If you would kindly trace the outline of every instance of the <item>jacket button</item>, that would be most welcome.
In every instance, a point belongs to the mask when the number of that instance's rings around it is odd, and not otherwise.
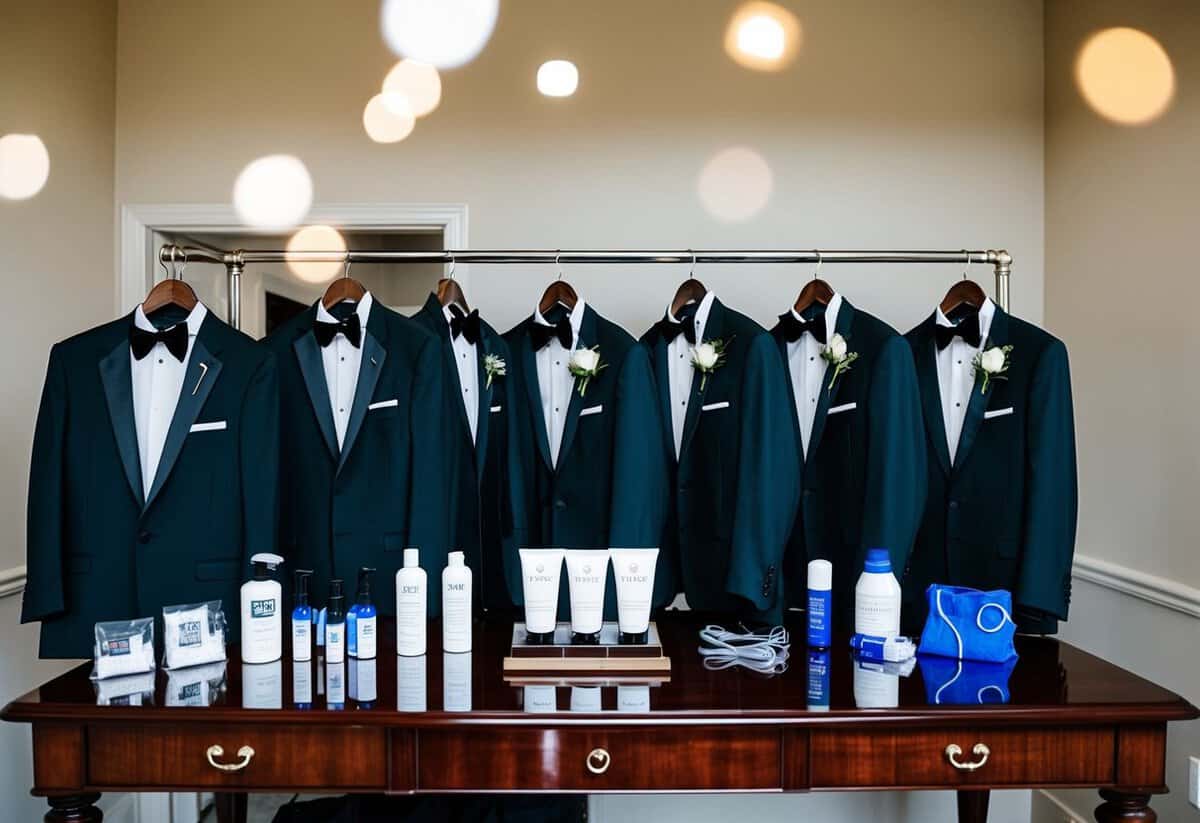
[[[764,583],[762,589],[762,593],[764,597],[768,597],[771,592],[771,587],[769,583]]]
[[[146,544],[150,542],[151,538],[151,533],[148,531],[141,531],[138,536],[138,541],[142,544]]]
[[[565,500],[559,499],[554,500],[554,505],[556,509],[562,510],[567,508],[567,504]]]

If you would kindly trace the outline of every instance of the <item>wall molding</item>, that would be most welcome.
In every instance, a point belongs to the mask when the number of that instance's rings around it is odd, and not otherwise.
[[[17,594],[23,591],[26,581],[26,566],[22,565],[6,569],[0,569],[0,598]]]
[[[1073,576],[1077,580],[1082,580],[1200,619],[1200,589],[1165,578],[1143,572],[1109,561],[1087,555],[1075,554]]]

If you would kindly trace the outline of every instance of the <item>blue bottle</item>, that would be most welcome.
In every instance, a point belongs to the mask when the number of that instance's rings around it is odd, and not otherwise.
[[[807,613],[808,629],[807,633],[808,645],[813,648],[825,649],[831,647],[832,595],[832,565],[828,560],[816,559],[808,564],[807,582],[808,590],[808,604]]]
[[[294,577],[292,624],[292,660],[297,661],[310,661],[312,656],[312,610],[308,601],[308,580],[312,573],[312,570],[296,570]]]
[[[371,600],[370,575],[376,569],[364,567],[359,570],[356,602],[349,610],[346,617],[347,651],[352,658],[375,659],[377,651],[377,611]]]

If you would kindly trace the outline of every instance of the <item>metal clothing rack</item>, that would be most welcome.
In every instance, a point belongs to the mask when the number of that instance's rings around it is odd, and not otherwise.
[[[450,250],[416,251],[362,250],[338,251],[237,250],[227,251],[201,247],[167,244],[160,247],[159,258],[164,265],[177,261],[217,263],[226,267],[229,293],[228,322],[240,329],[241,276],[247,264],[274,262],[414,263],[567,264],[699,264],[880,263],[990,264],[994,268],[996,301],[1005,311],[1009,310],[1009,281],[1013,257],[1005,250],[819,250],[560,250]]]

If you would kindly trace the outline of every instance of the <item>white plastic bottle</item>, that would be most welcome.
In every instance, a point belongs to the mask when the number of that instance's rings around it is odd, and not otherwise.
[[[268,663],[280,659],[282,655],[282,590],[279,582],[271,578],[271,574],[284,562],[283,558],[275,554],[261,553],[252,556],[253,578],[243,584],[240,591],[241,655],[244,663],[255,664]]]
[[[458,653],[470,651],[472,646],[472,572],[465,564],[465,557],[462,551],[449,552],[447,567],[443,570],[442,581],[443,594],[442,601],[443,649],[447,652]]]
[[[418,548],[404,549],[403,567],[397,571],[395,579],[396,587],[396,654],[406,656],[418,656],[426,654],[427,574],[420,566]]]
[[[900,632],[901,588],[893,574],[887,549],[873,548],[867,551],[864,571],[857,582],[855,590],[855,633],[885,638],[897,637]]]

